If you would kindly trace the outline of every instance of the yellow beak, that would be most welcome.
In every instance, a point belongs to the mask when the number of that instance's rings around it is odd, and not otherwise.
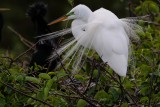
[[[57,23],[65,20],[66,18],[67,20],[67,16],[65,15],[53,21],[48,24],[49,26]]]

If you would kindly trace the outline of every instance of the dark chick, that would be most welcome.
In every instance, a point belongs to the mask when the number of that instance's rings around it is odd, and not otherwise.
[[[33,71],[34,69],[35,62],[38,65],[42,66],[46,68],[47,68],[49,69],[45,69],[38,72],[43,72],[50,71],[54,69],[57,63],[56,59],[51,62],[48,59],[53,51],[54,50],[52,49],[57,47],[56,40],[52,39],[51,40],[47,40],[40,42],[36,45],[36,50],[33,54],[30,62],[30,67],[33,66]],[[38,36],[49,33],[51,32],[48,26],[47,27],[47,22],[45,21],[44,16],[46,15],[47,11],[47,5],[42,2],[37,2],[33,4],[29,7],[29,8],[27,12],[27,14],[31,19],[34,24],[35,28],[35,31],[36,35],[34,36]],[[38,38],[37,37],[36,42],[40,39]]]

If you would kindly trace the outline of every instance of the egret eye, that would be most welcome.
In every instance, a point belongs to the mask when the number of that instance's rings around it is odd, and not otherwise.
[[[84,28],[82,28],[82,31],[86,31],[86,29]]]

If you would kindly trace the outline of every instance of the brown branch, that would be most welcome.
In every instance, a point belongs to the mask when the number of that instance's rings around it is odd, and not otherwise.
[[[83,99],[91,105],[91,106],[96,107],[96,105],[92,103],[89,99],[80,92],[79,91],[75,85],[73,83],[72,89],[74,89],[77,94],[83,97],[81,98]],[[68,73],[67,69],[66,69],[61,61],[60,57],[55,48],[54,49],[54,50],[56,54],[60,60],[60,63],[65,72]],[[72,81],[70,82],[74,83],[72,79],[68,74],[67,77]]]
[[[9,11],[11,9],[7,8],[0,8],[0,11]]]
[[[87,98],[89,97],[85,95],[78,90],[76,86],[73,86],[70,88],[74,89],[75,92],[80,96],[81,96],[81,98],[87,102],[93,107],[97,107],[97,104],[101,106],[102,107],[103,107],[103,105],[99,103],[98,102],[97,100],[96,104],[94,103],[93,102],[90,98]]]
[[[8,58],[10,61],[9,69],[13,63],[13,62],[17,61],[17,60],[28,52],[36,46],[36,44],[40,41],[37,42],[27,50],[22,53],[15,58],[14,59],[7,57],[1,57],[4,58]]]
[[[17,35],[20,39],[26,46],[30,48],[30,47],[34,45],[34,44],[25,38],[19,33],[12,28],[13,27],[8,26],[8,29]]]
[[[36,46],[36,44],[40,41],[37,42],[33,45],[27,50],[22,53],[13,60],[15,61],[22,56],[28,52]]]
[[[146,23],[151,24],[152,24],[156,26],[160,26],[160,24],[155,22],[149,22],[149,21]]]
[[[66,95],[58,93],[52,92],[51,94],[60,96],[69,98],[76,99],[74,98],[78,99],[82,99],[82,97],[78,96],[74,96]]]
[[[78,95],[81,96],[82,99],[89,103],[92,107],[96,107],[96,105],[95,104],[93,104],[93,102],[84,95],[83,95],[83,93],[80,92],[75,85],[73,84],[73,86],[70,87],[75,90],[74,90]],[[61,60],[60,60],[60,63],[62,67],[66,71],[66,73],[68,73],[67,69],[64,67],[63,63],[61,62]],[[59,59],[60,59],[60,57],[59,54],[57,53],[56,49],[54,49],[55,50],[55,52]],[[68,77],[70,79],[72,83],[74,83],[73,81],[69,75],[67,75]],[[100,103],[99,105],[101,105]],[[97,102],[98,102],[98,101]],[[98,104],[98,103],[97,103]]]
[[[90,69],[91,73],[90,71],[90,78],[87,86],[83,93],[84,95],[86,93],[92,81],[94,68],[94,61],[92,61],[91,71]]]
[[[1,83],[8,87],[16,92],[21,94],[32,99],[37,101],[41,103],[50,107],[55,107],[51,105],[45,101],[43,101],[28,95],[28,94],[25,93],[20,90],[17,89],[11,86],[4,82],[0,81]]]
[[[108,73],[111,79],[112,79],[120,85],[121,89],[123,89],[124,92],[131,98],[135,105],[138,105],[136,101],[135,101],[127,90],[125,90],[125,89],[121,83],[117,80],[107,71],[106,70],[102,65],[98,65],[102,67],[101,68],[105,71],[106,71],[107,75]]]
[[[10,64],[9,65],[9,69],[14,61],[12,58],[8,57],[2,57],[0,58],[5,58],[9,60]]]

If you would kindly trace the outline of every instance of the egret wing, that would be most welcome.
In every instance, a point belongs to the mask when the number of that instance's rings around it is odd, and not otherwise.
[[[106,28],[102,26],[102,22],[101,24],[99,23],[100,24],[99,27],[94,30],[94,35],[95,33],[94,39],[93,46],[96,51],[105,63],[106,61],[110,67],[117,73],[121,76],[125,76],[127,71],[128,55],[128,51],[129,39],[127,37],[125,30],[119,26],[112,27],[110,28]]]

